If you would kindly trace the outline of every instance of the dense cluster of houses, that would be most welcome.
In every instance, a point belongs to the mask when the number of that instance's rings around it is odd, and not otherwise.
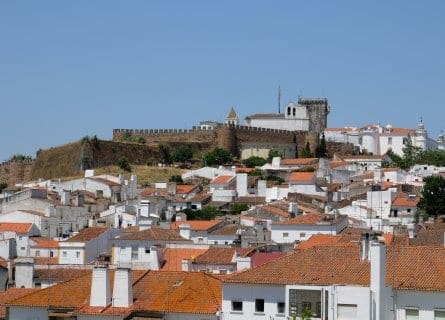
[[[383,168],[382,162],[391,162],[386,156],[361,155],[322,159],[314,158],[282,159],[278,157],[254,170],[237,166],[191,170],[183,174],[184,184],[160,181],[149,188],[139,189],[136,175],[126,181],[122,176],[98,175],[88,169],[82,179],[41,181],[25,185],[21,190],[5,190],[0,201],[0,319],[220,319],[299,319],[305,311],[314,319],[445,319],[445,224],[440,221],[413,224],[424,176],[445,173],[445,168],[416,166],[407,171],[395,168]],[[216,208],[221,214],[213,220],[189,220],[185,212],[207,208]],[[235,207],[243,208],[240,213],[231,211]]]

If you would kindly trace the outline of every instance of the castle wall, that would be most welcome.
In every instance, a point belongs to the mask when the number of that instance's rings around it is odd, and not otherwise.
[[[6,182],[10,187],[15,185],[17,183],[22,183],[31,180],[32,172],[34,165],[34,160],[23,160],[19,161],[13,160],[15,161],[7,161],[0,164],[0,182]]]
[[[147,144],[163,142],[199,142],[214,143],[216,136],[215,131],[211,129],[207,130],[203,130],[198,128],[191,129],[113,129],[113,141],[117,142],[122,141],[126,135],[128,136],[141,137],[145,139]]]

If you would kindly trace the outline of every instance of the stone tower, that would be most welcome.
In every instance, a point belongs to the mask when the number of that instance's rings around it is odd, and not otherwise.
[[[328,100],[325,98],[317,98],[313,99],[299,98],[298,103],[299,105],[306,106],[307,110],[307,114],[310,122],[309,125],[309,132],[314,132],[319,133],[323,132],[327,125],[327,117],[330,111],[330,108],[328,104]]]

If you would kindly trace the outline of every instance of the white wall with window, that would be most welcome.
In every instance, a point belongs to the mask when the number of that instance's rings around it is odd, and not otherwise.
[[[395,296],[395,303],[397,315],[397,319],[404,320],[440,320],[445,319],[445,293],[433,292],[426,292],[398,290]]]

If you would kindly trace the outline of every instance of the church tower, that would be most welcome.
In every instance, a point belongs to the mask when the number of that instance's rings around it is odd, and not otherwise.
[[[231,109],[226,117],[225,122],[225,124],[234,125],[239,125],[239,118],[233,107],[231,107]]]

